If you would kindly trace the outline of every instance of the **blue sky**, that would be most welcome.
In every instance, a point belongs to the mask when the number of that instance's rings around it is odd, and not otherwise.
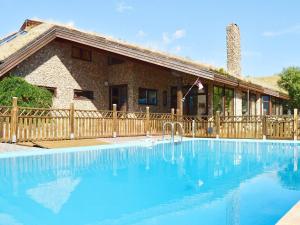
[[[270,75],[280,72],[284,66],[300,65],[300,18],[299,13],[300,1],[294,0],[285,1],[279,0],[266,1],[256,0],[247,1],[237,0],[209,0],[205,1],[197,0],[188,0],[184,1],[176,0],[153,0],[149,1],[135,0],[114,0],[110,1],[94,0],[75,0],[71,1],[55,0],[26,0],[0,0],[1,11],[0,16],[1,25],[0,32],[1,37],[19,28],[22,22],[27,18],[37,18],[71,24],[81,29],[103,33],[120,39],[169,52],[220,67],[226,67],[226,36],[225,31],[226,25],[232,22],[237,23],[240,27],[241,33],[243,74],[254,76]]]

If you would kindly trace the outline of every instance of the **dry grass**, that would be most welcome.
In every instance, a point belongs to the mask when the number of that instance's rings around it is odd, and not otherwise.
[[[288,93],[286,91],[279,87],[278,83],[277,83],[280,78],[278,75],[272,75],[274,76],[257,77],[249,77],[245,78],[245,80],[251,83],[262,86],[266,88],[272,89],[272,90],[284,93]]]
[[[0,46],[0,60],[4,60],[5,59],[22,48],[48,30],[52,27],[53,27],[53,25],[45,23],[37,26],[27,31],[27,33],[23,35],[20,35],[15,38],[7,43],[4,44]]]

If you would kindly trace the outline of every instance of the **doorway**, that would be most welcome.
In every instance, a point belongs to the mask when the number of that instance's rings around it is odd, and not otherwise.
[[[117,105],[117,110],[120,111],[127,111],[128,109],[128,102],[127,85],[113,85],[115,86],[110,86],[109,91],[110,95],[109,93],[110,110],[112,110],[112,105],[115,104]]]

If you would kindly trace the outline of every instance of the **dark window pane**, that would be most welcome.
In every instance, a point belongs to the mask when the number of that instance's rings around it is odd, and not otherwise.
[[[262,104],[263,114],[267,114],[267,116],[270,112],[270,103],[269,105],[270,101],[270,96],[268,96],[264,95],[263,97],[262,95]]]
[[[83,99],[81,100],[90,99],[90,100],[94,99],[94,93],[92,91],[80,90],[74,90],[74,98],[77,99]]]
[[[124,63],[124,60],[114,57],[110,56],[108,56],[108,65],[113,65],[120,64]]]
[[[147,104],[147,90],[145,89],[140,88],[139,91],[139,96],[138,103],[141,104]]]
[[[147,96],[147,100],[148,100],[147,104],[152,105],[157,105],[157,91],[153,90],[148,90]]]
[[[213,95],[213,112],[216,113],[217,111],[221,111],[219,112],[223,113],[223,88],[221,87],[214,86]]]
[[[242,92],[242,114],[244,115],[248,113],[248,93],[246,92]]]
[[[172,108],[176,109],[177,107],[177,88],[175,87],[171,87],[171,100],[170,98],[171,102],[170,100],[171,104],[171,108]]]
[[[72,48],[72,57],[78,59],[84,60],[87,61],[91,61],[92,59],[92,52],[89,50],[74,46]]]
[[[233,103],[234,93],[233,89],[229,89],[225,88],[225,111],[227,114],[232,115],[234,114],[234,110]]]
[[[82,50],[82,59],[87,61],[91,61],[91,51],[90,51],[83,49]]]
[[[166,106],[167,104],[167,91],[164,91],[163,94],[163,106]]]
[[[139,91],[139,96],[138,103],[140,104],[153,105],[157,105],[157,91],[155,90],[146,89],[140,88]]]

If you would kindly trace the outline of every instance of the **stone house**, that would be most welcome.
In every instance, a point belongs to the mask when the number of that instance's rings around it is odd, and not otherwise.
[[[112,108],[112,104],[117,104],[118,110],[137,111],[145,111],[145,106],[150,106],[150,111],[161,113],[170,112],[173,107],[178,113],[188,115],[210,115],[218,111],[227,115],[260,115],[264,112],[268,114],[283,114],[283,102],[288,99],[287,93],[280,89],[275,82],[264,81],[268,78],[246,78],[242,76],[241,67],[240,33],[237,24],[230,24],[227,28],[227,72],[214,67],[171,55],[115,40],[102,35],[81,31],[71,27],[33,20],[26,20],[19,31],[0,40],[0,77],[14,75],[23,77],[30,83],[47,88],[53,93],[53,108],[69,108],[72,101],[77,109],[90,109],[107,110]],[[203,89],[192,86],[198,78],[203,86]]]

